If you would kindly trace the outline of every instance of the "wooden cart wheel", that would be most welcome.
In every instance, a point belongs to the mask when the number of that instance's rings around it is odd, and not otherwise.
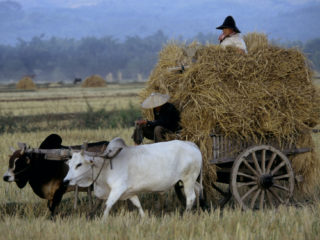
[[[268,145],[260,145],[258,146],[253,146],[248,148],[238,156],[233,165],[231,173],[231,181],[230,186],[232,194],[242,209],[262,209],[266,207],[276,207],[281,204],[287,204],[293,193],[294,187],[294,174],[289,160],[280,150]]]

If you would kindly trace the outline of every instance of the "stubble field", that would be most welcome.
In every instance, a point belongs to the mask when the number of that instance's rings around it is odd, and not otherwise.
[[[212,202],[212,209],[207,212],[194,212],[181,215],[181,209],[174,194],[170,192],[165,195],[168,199],[166,206],[161,208],[156,194],[142,196],[142,206],[148,214],[145,218],[141,219],[136,209],[126,202],[116,204],[109,219],[105,223],[100,218],[103,208],[99,211],[93,220],[87,220],[88,202],[86,194],[81,193],[78,208],[73,210],[73,193],[65,194],[54,221],[50,220],[45,200],[41,199],[34,194],[28,184],[24,189],[20,189],[13,183],[9,184],[0,180],[0,239],[129,239],[319,239],[320,233],[320,188],[317,188],[312,196],[296,196],[301,202],[295,206],[283,206],[278,209],[272,209],[260,211],[248,211],[244,212],[232,204],[223,210],[213,208],[216,202]],[[138,94],[143,85],[130,84],[132,85],[112,85],[105,88],[84,89],[79,87],[65,88],[40,89],[35,91],[22,91],[0,92],[1,137],[0,142],[0,172],[2,176],[7,169],[11,146],[16,147],[18,141],[27,143],[33,147],[37,147],[45,137],[52,133],[61,135],[64,145],[80,144],[85,141],[110,140],[115,137],[120,136],[125,139],[127,144],[132,145],[131,135],[133,130],[133,119],[139,117],[139,101]],[[320,148],[320,136],[315,134],[316,146]],[[106,118],[106,121],[90,118],[90,114],[98,118]]]

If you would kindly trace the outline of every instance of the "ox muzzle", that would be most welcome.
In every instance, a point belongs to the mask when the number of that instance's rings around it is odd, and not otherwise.
[[[13,173],[9,170],[4,174],[3,179],[5,182],[11,182],[15,181],[15,178]]]
[[[65,187],[69,186],[70,180],[66,179],[63,180],[63,184]]]

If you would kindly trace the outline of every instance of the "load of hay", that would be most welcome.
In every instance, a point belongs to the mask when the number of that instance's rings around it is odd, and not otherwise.
[[[26,77],[28,76],[24,77],[16,84],[16,88],[18,89],[29,90],[36,89],[36,85],[33,81],[31,77]]]
[[[91,76],[86,78],[83,82],[81,86],[84,87],[104,87],[108,84],[106,82],[101,76],[97,75],[93,75]]]
[[[204,183],[207,190],[216,179],[215,167],[209,164],[209,160],[212,159],[212,140],[210,133],[216,133],[231,137],[239,138],[244,141],[251,139],[257,142],[271,136],[277,140],[280,145],[286,142],[295,144],[299,147],[312,147],[310,128],[318,124],[320,111],[320,99],[312,82],[312,74],[306,62],[304,55],[297,49],[285,49],[270,45],[264,35],[256,34],[248,34],[245,39],[248,47],[248,54],[241,54],[238,49],[231,47],[224,49],[216,45],[201,45],[194,43],[187,45],[169,44],[159,53],[159,60],[148,81],[146,87],[140,94],[142,101],[153,92],[158,92],[171,95],[170,100],[181,112],[182,139],[193,141],[200,147],[204,160]],[[313,151],[292,158],[293,167],[296,174],[302,174],[304,178],[303,190],[315,185],[317,171],[320,164]],[[181,73],[169,70],[182,64],[190,67]],[[152,111],[146,110],[144,114],[146,118],[153,119]]]

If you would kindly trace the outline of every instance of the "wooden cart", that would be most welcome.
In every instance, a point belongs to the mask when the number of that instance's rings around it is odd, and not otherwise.
[[[242,141],[238,139],[230,139],[224,136],[216,134],[211,134],[213,141],[213,159],[209,162],[216,165],[217,169],[217,182],[229,184],[229,192],[225,192],[221,188],[214,184],[213,187],[225,197],[220,204],[222,208],[229,200],[232,196],[242,209],[262,209],[268,207],[276,207],[281,204],[287,204],[293,195],[295,181],[303,181],[302,176],[296,176],[288,158],[291,155],[312,151],[310,148],[298,148],[293,144],[283,144],[283,146],[279,146],[276,141],[271,140],[261,141],[261,144],[254,144],[253,141]]]

